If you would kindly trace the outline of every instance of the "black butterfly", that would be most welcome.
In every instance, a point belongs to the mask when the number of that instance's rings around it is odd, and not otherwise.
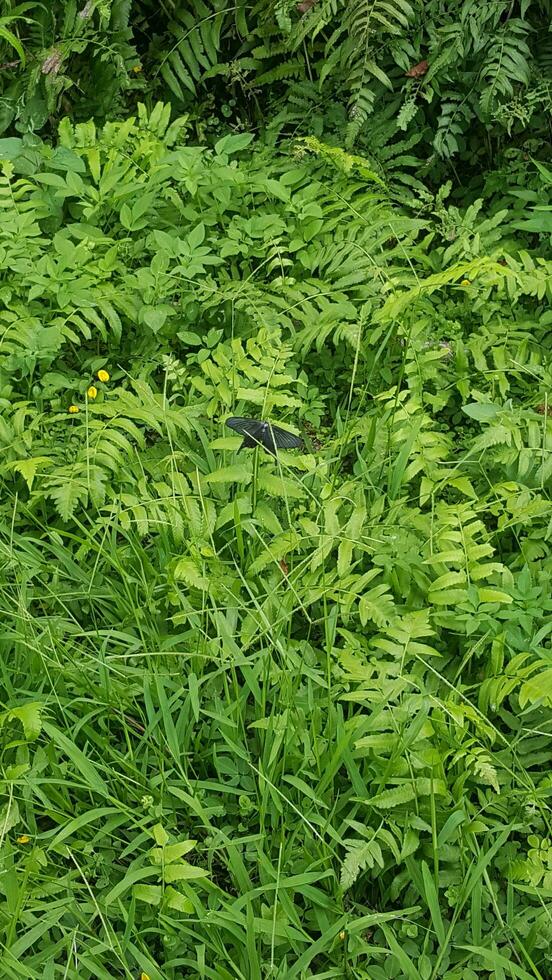
[[[288,449],[301,447],[303,443],[301,439],[292,433],[266,421],[237,417],[232,417],[226,420],[226,425],[243,435],[244,439],[240,448],[252,448],[258,445],[262,445],[266,451],[276,456],[276,450],[282,448]]]

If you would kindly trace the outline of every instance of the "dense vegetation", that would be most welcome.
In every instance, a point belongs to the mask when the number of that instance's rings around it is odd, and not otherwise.
[[[552,592],[552,310],[550,122],[551,4],[383,0],[246,3],[217,0],[62,2],[9,4],[0,20],[0,572],[1,732],[0,975],[10,980],[120,978],[242,980],[323,978],[492,980],[550,978],[552,950]],[[245,450],[224,423],[229,414],[271,418],[301,434],[305,452]]]

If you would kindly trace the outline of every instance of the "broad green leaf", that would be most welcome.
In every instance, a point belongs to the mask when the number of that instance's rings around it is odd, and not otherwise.
[[[227,467],[224,467],[206,475],[203,478],[205,482],[210,484],[229,483],[248,483],[251,479],[251,468],[250,464],[234,464]]]
[[[193,880],[208,877],[210,873],[203,868],[183,862],[171,864],[164,869],[164,877],[167,882],[172,882],[180,880]]]
[[[154,864],[169,864],[178,860],[193,849],[197,842],[193,840],[186,840],[172,844],[167,844],[163,847],[154,848],[151,852],[151,857]]]
[[[164,904],[170,908],[171,908],[188,915],[193,915],[195,911],[194,905],[189,898],[188,898],[169,885],[166,887],[164,897]]]
[[[254,138],[253,133],[242,133],[240,134],[230,134],[225,136],[216,143],[214,149],[217,155],[236,153],[245,148],[251,143]]]
[[[23,152],[23,142],[21,138],[17,137],[6,138],[0,139],[0,159],[14,161]]]
[[[490,588],[479,588],[478,591],[479,603],[504,603],[509,604],[513,602],[513,597],[510,595],[502,591]]]
[[[489,421],[495,418],[500,411],[499,407],[491,403],[481,403],[475,402],[462,406],[462,411],[471,418],[472,418],[478,421]]]
[[[170,838],[167,832],[161,824],[157,823],[152,827],[152,833],[156,842],[160,847],[164,847],[167,845]]]
[[[161,886],[142,884],[138,884],[133,887],[133,895],[136,900],[152,905],[157,906],[161,903],[162,895],[162,890]]]

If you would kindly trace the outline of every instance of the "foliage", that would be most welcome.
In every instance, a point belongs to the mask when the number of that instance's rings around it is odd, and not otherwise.
[[[228,122],[236,131],[257,127],[266,130],[269,141],[305,133],[350,147],[356,142],[379,172],[427,173],[436,186],[448,171],[448,160],[477,176],[483,167],[502,166],[513,140],[516,154],[537,149],[544,157],[549,143],[548,119],[551,105],[552,59],[549,0],[523,0],[522,4],[431,0],[422,5],[405,0],[286,0],[249,4],[241,0],[179,0],[166,4],[143,0],[89,0],[78,10],[76,0],[46,4],[27,2],[14,5],[0,21],[0,132],[37,133],[67,113],[78,119],[121,116],[137,94],[172,99],[175,114],[190,113],[202,142],[206,134],[221,133]]]
[[[30,1],[14,5],[8,4],[8,14],[0,19],[0,136],[11,127],[17,132],[27,134],[39,132],[61,114],[71,113],[79,117],[114,115],[123,105],[123,95],[130,90],[143,87],[135,75],[141,68],[132,37],[130,21],[132,0],[87,0],[80,5],[74,0],[52,0],[47,4]]]
[[[414,145],[421,142],[418,166],[426,164],[438,179],[444,160],[459,156],[470,169],[481,167],[483,153],[490,163],[514,136],[520,141],[530,125],[532,138],[547,144],[552,79],[548,0],[538,2],[482,4],[472,0],[415,4],[405,0],[277,0],[267,5],[208,0],[193,4],[181,0],[172,7],[144,58],[156,77],[162,78],[179,107],[191,107],[195,99],[215,90],[220,112],[239,126],[244,117],[262,126],[268,106],[281,108],[275,117],[269,112],[271,129],[284,134],[298,130],[345,136],[350,147],[357,139],[377,157],[389,145],[402,144],[405,132]],[[154,8],[146,1],[144,11],[147,20]],[[346,108],[346,117],[336,109],[335,103]]]
[[[416,183],[383,182],[366,160],[312,138],[278,154],[246,133],[228,133],[210,147],[193,143],[190,121],[160,104],[122,122],[61,124],[56,146],[22,136],[3,143],[0,242],[0,561],[3,806],[0,894],[3,975],[89,977],[307,977],[546,977],[552,941],[549,925],[551,634],[551,267],[537,229],[512,229],[517,216],[479,201],[463,209]],[[237,452],[241,441],[223,425],[228,414],[268,416],[302,432],[305,453]],[[547,194],[546,173],[533,173],[534,194]]]

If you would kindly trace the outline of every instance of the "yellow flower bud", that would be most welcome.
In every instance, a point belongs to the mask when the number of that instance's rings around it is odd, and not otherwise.
[[[97,396],[98,392],[96,387],[92,385],[88,388],[87,393],[87,395],[89,399],[95,399]]]
[[[97,373],[97,377],[101,382],[105,382],[109,381],[110,377],[109,372],[104,369],[100,369]]]
[[[142,66],[140,65],[135,65],[132,70],[133,70],[134,73],[140,73],[142,70]]]
[[[24,834],[17,837],[17,843],[23,845],[27,844],[30,842],[30,838],[28,835]]]
[[[463,287],[471,285],[471,281],[468,279],[463,279],[460,284]]]
[[[80,410],[78,406],[74,404],[71,404],[68,409],[68,413],[74,414],[78,413]]]
[[[144,972],[142,972],[140,976],[140,980],[150,980],[150,979],[149,975]]]

